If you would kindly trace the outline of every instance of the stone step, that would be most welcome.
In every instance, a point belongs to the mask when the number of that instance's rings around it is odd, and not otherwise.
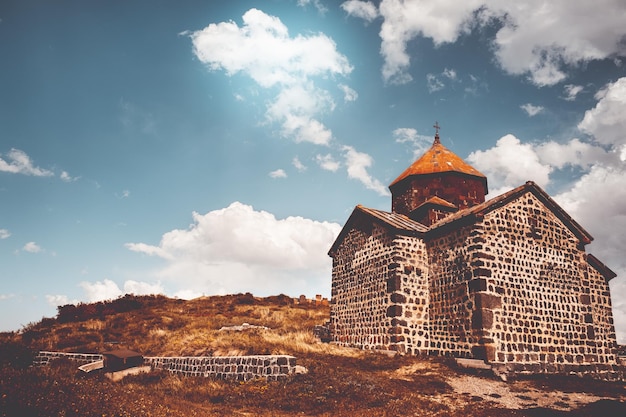
[[[475,359],[459,358],[455,358],[456,364],[464,368],[479,369],[486,370],[490,370],[492,369],[491,365],[487,364],[484,360]]]

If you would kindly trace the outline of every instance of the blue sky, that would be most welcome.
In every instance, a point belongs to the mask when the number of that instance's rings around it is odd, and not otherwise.
[[[0,5],[0,330],[12,330],[56,313],[56,305],[115,298],[124,293],[161,293],[182,298],[247,291],[257,294],[330,295],[331,266],[327,251],[355,204],[390,210],[388,186],[432,142],[435,120],[441,125],[441,142],[489,177],[490,198],[532,179],[539,184],[597,239],[588,249],[619,274],[611,283],[618,338],[626,344],[626,133],[626,5],[622,0],[584,1],[466,1],[365,1],[283,0],[261,1],[8,1]]]

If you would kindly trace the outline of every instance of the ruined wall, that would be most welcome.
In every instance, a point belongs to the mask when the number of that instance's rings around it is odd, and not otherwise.
[[[33,359],[33,366],[47,366],[51,360],[63,358],[82,364],[86,364],[104,359],[103,358],[102,354],[71,353],[62,352],[46,351],[39,351]]]
[[[281,379],[296,373],[296,358],[288,355],[252,355],[250,356],[181,357],[144,357],[144,364],[150,365],[154,369],[162,369],[177,374],[188,376],[210,377],[220,379],[244,381],[259,377],[272,381]],[[63,358],[82,364],[103,360],[102,354],[91,354],[41,351],[34,357],[33,366],[46,366],[53,360]]]
[[[145,357],[143,361],[153,368],[166,370],[172,373],[188,376],[212,377],[219,379],[244,381],[259,377],[269,380],[278,380],[294,374],[296,369],[296,357],[283,355],[255,355],[249,356],[193,357]]]
[[[333,257],[332,288],[330,327],[333,341],[343,345],[371,349],[389,349],[391,338],[390,330],[392,318],[388,314],[390,299],[386,284],[393,255],[393,247],[391,238],[384,228],[377,225],[363,225],[349,231]]]
[[[482,259],[480,268],[484,271],[481,286],[494,301],[489,306],[492,321],[483,324],[492,341],[493,351],[488,360],[504,364],[516,364],[511,369],[527,369],[532,371],[563,372],[567,365],[616,364],[615,336],[612,324],[610,298],[608,284],[600,274],[587,263],[585,254],[574,234],[530,192],[518,199],[487,214],[482,223],[483,251],[487,256]]]

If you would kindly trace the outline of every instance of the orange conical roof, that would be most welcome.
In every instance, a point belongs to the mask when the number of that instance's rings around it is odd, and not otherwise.
[[[438,134],[436,134],[432,147],[427,151],[398,177],[389,185],[391,187],[409,176],[447,172],[456,172],[477,177],[484,178],[486,183],[486,176],[465,162],[458,156],[441,144]]]

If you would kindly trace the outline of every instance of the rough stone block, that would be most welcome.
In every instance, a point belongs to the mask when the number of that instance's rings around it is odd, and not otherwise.
[[[393,305],[389,306],[386,313],[387,317],[401,317],[402,315],[402,306],[398,305]]]
[[[501,296],[485,293],[476,293],[474,299],[474,301],[477,309],[497,309],[502,308],[502,300]]]

